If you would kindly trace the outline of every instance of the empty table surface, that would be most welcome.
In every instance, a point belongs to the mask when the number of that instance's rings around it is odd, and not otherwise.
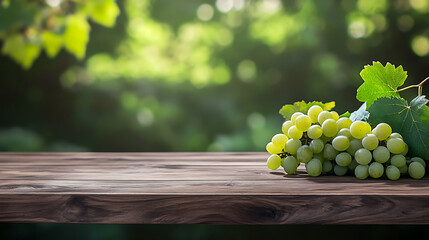
[[[73,223],[128,223],[161,224],[201,223],[220,224],[421,224],[429,224],[429,178],[415,180],[405,177],[397,181],[382,179],[359,180],[351,176],[331,176],[309,177],[304,171],[304,166],[300,166],[298,175],[286,175],[282,169],[272,171],[266,167],[267,153],[253,152],[228,152],[216,153],[182,152],[160,153],[19,153],[5,152],[0,154],[0,222],[50,222]]]

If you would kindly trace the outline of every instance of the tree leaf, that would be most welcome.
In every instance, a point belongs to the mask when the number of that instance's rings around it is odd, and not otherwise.
[[[18,34],[14,34],[6,38],[3,46],[2,51],[5,54],[7,54],[18,63],[22,63],[24,58],[25,58],[25,42],[22,36]]]
[[[409,147],[409,154],[412,156],[419,156],[426,160],[429,160],[429,107],[426,105],[428,101],[424,96],[419,96],[414,99],[408,104],[406,100],[397,97],[387,98],[381,98],[375,101],[368,110],[370,112],[369,123],[373,126],[381,122],[389,123],[393,130],[401,134]]]
[[[21,64],[22,64],[23,68],[25,69],[29,69],[36,58],[39,56],[41,48],[39,45],[31,44],[26,44],[25,49],[25,56]]]
[[[67,50],[71,53],[75,55],[79,59],[84,58],[86,50],[86,46],[89,39],[90,26],[87,21],[85,17],[80,15],[73,15],[68,17],[66,29],[64,33],[64,45]]]
[[[25,69],[30,68],[35,59],[39,56],[40,52],[40,45],[31,44],[27,43],[21,35],[16,34],[6,38],[5,42],[1,51],[5,54],[7,54],[18,63]]]
[[[364,102],[359,109],[355,111],[350,114],[350,119],[353,121],[368,121],[370,114],[366,109],[367,107],[365,102]]]
[[[93,0],[87,2],[87,11],[92,20],[102,25],[107,27],[111,27],[115,25],[116,17],[118,16],[120,12],[119,8],[116,3],[112,0]]]
[[[8,1],[0,2],[0,18],[0,32],[9,33],[13,31],[15,32],[24,27],[32,25],[37,17],[38,11],[36,3],[31,1],[19,0]]]
[[[385,67],[379,62],[373,62],[373,65],[366,65],[360,74],[364,82],[357,90],[357,98],[359,101],[366,102],[368,107],[372,105],[375,100],[382,97],[399,97],[398,91],[396,91],[398,87],[403,85],[405,80],[407,77],[407,72],[403,70],[402,66],[396,67],[388,62]]]
[[[305,114],[307,113],[308,109],[312,106],[317,105],[321,106],[323,110],[330,110],[335,107],[335,103],[334,101],[326,103],[319,102],[315,101],[307,103],[305,101],[301,101],[299,102],[295,102],[293,105],[289,104],[290,105],[285,105],[280,109],[279,113],[287,120],[289,120],[292,114],[296,112],[301,112]]]
[[[41,34],[42,39],[42,43],[46,51],[47,55],[51,58],[55,57],[57,55],[61,48],[63,44],[63,39],[61,35],[53,34],[55,33],[48,31],[46,31]]]

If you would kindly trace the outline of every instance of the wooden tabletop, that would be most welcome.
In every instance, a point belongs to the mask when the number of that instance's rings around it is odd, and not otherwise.
[[[124,223],[165,224],[198,223],[225,224],[429,224],[429,178],[418,180],[403,178],[397,181],[383,180],[359,180],[351,176],[337,177],[333,176],[310,177],[302,172],[298,175],[286,175],[283,170],[270,171],[265,164],[268,154],[256,152],[244,153],[195,153],[0,153],[0,222],[50,222],[73,223]]]

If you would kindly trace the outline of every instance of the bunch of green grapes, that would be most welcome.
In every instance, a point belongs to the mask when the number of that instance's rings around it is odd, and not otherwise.
[[[408,147],[399,133],[392,133],[392,129],[387,123],[380,123],[373,130],[367,122],[359,121],[354,122],[346,117],[340,118],[336,111],[324,111],[320,106],[316,105],[309,108],[307,114],[297,112],[292,115],[290,120],[285,121],[282,126],[282,132],[273,136],[272,141],[266,145],[266,150],[271,154],[267,161],[267,167],[274,170],[282,166],[287,174],[295,174],[299,165],[303,163],[309,176],[318,176],[322,174],[342,176],[348,174],[353,174],[359,179],[365,179],[369,176],[373,178],[379,178],[384,176],[391,180],[397,180],[402,175],[408,174],[415,179],[421,179],[425,174],[426,163],[422,158],[416,157],[411,158],[407,157]]]

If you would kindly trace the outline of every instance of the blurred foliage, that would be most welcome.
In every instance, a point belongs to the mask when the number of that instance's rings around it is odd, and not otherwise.
[[[257,239],[269,239],[278,238],[278,236],[287,236],[304,240],[309,239],[344,239],[344,235],[350,240],[356,240],[367,239],[371,240],[386,239],[403,239],[407,238],[418,239],[426,239],[429,235],[429,228],[424,225],[313,225],[298,224],[294,225],[220,225],[196,224],[179,225],[153,224],[139,224],[130,225],[122,224],[118,225],[106,224],[66,224],[40,223],[36,224],[20,223],[2,223],[0,226],[0,239],[7,239],[19,240],[28,239],[41,239],[45,240],[56,239],[68,240],[121,239],[127,240],[154,239],[179,239],[190,240],[211,239],[215,240],[220,239],[250,240]]]
[[[87,20],[88,17],[93,21],[106,27],[113,27],[115,23],[116,18],[119,13],[119,8],[113,0],[93,0],[89,1],[83,0],[40,0],[36,1],[24,0],[2,1],[0,8],[0,40],[4,40],[2,51],[3,54],[8,55],[18,63],[25,69],[30,68],[35,60],[40,54],[42,47],[50,58],[55,57],[63,46],[66,50],[80,59],[84,57],[89,36],[90,26]]]
[[[262,151],[270,137],[280,130],[282,119],[278,112],[282,105],[302,100],[309,101],[336,102],[336,112],[341,113],[357,109],[360,105],[356,98],[356,89],[362,82],[359,73],[363,66],[375,60],[402,65],[409,75],[406,84],[418,83],[428,75],[429,53],[429,0],[357,0],[326,1],[306,0],[251,0],[181,1],[154,0],[98,1],[57,0],[33,1],[3,1],[0,13],[0,35],[3,52],[9,57],[1,56],[0,100],[2,137],[1,150],[27,149],[48,151],[61,149],[99,151]],[[10,56],[27,67],[33,63],[31,68],[25,72],[11,60]],[[22,148],[17,142],[13,129],[21,130]],[[56,25],[50,30],[48,20],[52,15]],[[37,36],[37,47],[30,41],[32,35]],[[404,97],[415,96],[416,92],[405,92]],[[33,139],[41,139],[38,145],[29,144]],[[80,61],[61,50],[72,52]]]

